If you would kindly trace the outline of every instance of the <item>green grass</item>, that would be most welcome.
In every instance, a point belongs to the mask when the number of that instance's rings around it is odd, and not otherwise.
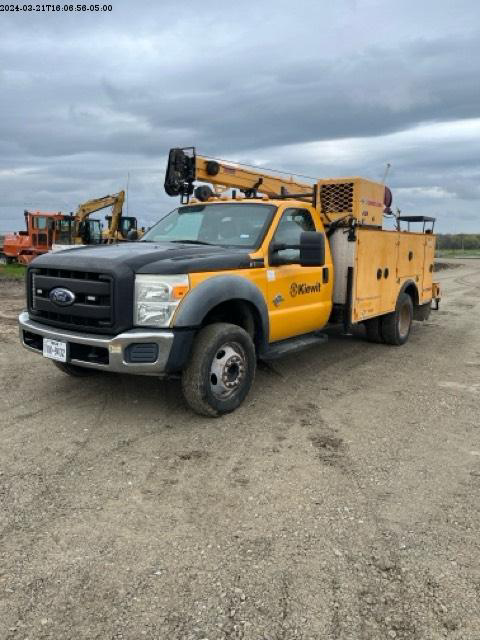
[[[435,253],[435,257],[454,258],[480,258],[480,249],[467,249],[463,250],[459,249],[437,249]]]
[[[25,275],[26,267],[22,265],[13,263],[6,265],[0,265],[0,279],[15,279],[22,280]]]

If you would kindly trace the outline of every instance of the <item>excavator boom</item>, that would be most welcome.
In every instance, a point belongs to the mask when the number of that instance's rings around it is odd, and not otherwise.
[[[75,235],[78,237],[82,236],[80,230],[84,221],[93,213],[102,209],[113,206],[111,224],[106,236],[106,241],[110,243],[115,239],[121,216],[125,197],[125,193],[122,189],[119,193],[90,200],[80,205],[75,212],[75,223],[76,230]]]

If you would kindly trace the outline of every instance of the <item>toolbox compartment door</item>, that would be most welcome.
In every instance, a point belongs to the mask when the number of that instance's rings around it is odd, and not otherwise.
[[[400,232],[397,234],[399,239],[398,252],[397,277],[402,280],[410,278],[418,282],[418,287],[421,291],[421,282],[417,281],[416,278],[423,279],[423,274],[425,251],[425,235],[421,234],[406,232]]]
[[[421,299],[419,303],[428,303],[432,298],[432,292],[433,274],[434,262],[435,240],[434,235],[426,235],[425,238],[423,280],[421,289],[419,291]]]
[[[358,227],[357,234],[355,265],[355,283],[352,316],[352,322],[359,322],[370,317],[393,311],[396,303],[396,295],[398,287],[396,283],[396,269],[398,253],[398,232],[391,232],[379,229],[369,228],[362,229]]]

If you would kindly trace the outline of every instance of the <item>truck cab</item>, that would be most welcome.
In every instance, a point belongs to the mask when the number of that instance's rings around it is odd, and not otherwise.
[[[207,260],[199,257],[199,270],[190,274],[191,287],[195,288],[212,279],[220,286],[217,263],[231,276],[248,279],[263,295],[268,315],[268,343],[313,331],[325,325],[331,313],[333,272],[330,250],[326,242],[323,224],[316,211],[309,204],[299,201],[281,201],[251,198],[240,200],[222,200],[179,207],[150,229],[143,238],[143,242],[158,243],[185,241],[199,247],[222,247],[226,253],[214,261],[215,268],[209,268]],[[318,234],[318,242],[321,247],[314,264],[302,261],[300,242],[302,233]]]

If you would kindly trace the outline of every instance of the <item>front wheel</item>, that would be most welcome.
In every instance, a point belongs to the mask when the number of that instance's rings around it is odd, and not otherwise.
[[[409,337],[411,329],[413,317],[413,305],[411,297],[405,293],[401,293],[397,300],[395,311],[382,317],[381,324],[381,333],[384,340],[387,344],[399,346],[405,344]]]
[[[234,410],[242,403],[249,391],[254,379],[256,367],[255,347],[249,334],[239,326],[226,323],[215,323],[202,329],[196,338],[190,360],[182,375],[182,388],[185,399],[191,409],[201,415],[216,417]]]
[[[9,262],[8,258],[7,257],[4,253],[0,253],[0,266],[6,266]]]

